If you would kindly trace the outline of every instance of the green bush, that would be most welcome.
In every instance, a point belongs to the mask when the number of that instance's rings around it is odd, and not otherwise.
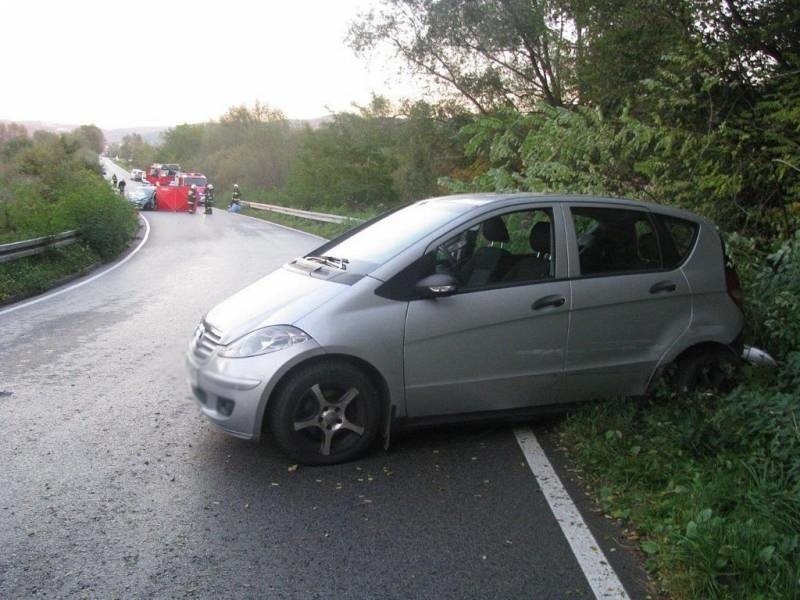
[[[42,255],[16,260],[0,265],[0,302],[6,302],[43,291],[71,274],[80,272],[102,260],[111,261],[124,249],[136,230],[137,222],[135,211],[121,198],[114,193],[101,176],[96,151],[102,133],[96,128],[82,128],[82,135],[57,135],[37,131],[32,138],[16,137],[0,143],[0,243],[40,237],[76,229],[82,234],[83,242],[58,250],[51,250]]]
[[[99,262],[99,257],[89,246],[83,243],[78,243],[66,247],[50,250],[43,254],[19,259],[12,262],[0,263],[0,304],[12,301],[47,290],[55,284],[67,277],[91,267]]]
[[[601,504],[612,516],[628,519],[645,539],[640,545],[648,557],[648,567],[657,574],[664,588],[674,596],[692,598],[800,598],[800,366],[800,235],[796,234],[771,253],[763,252],[754,241],[731,235],[728,246],[745,283],[749,321],[757,324],[748,334],[772,352],[779,361],[778,370],[745,370],[742,383],[728,395],[718,397],[700,396],[680,401],[667,395],[639,403],[628,399],[599,404],[577,412],[562,425],[562,438],[577,463],[596,488]]]
[[[658,575],[662,587],[672,596],[683,598],[796,598],[800,593],[800,490],[797,479],[799,410],[794,394],[753,389],[713,401],[703,397],[681,400],[667,398],[636,403],[629,399],[607,402],[584,409],[568,419],[562,427],[562,440],[596,490],[603,509],[614,517],[628,520],[637,530],[648,568]]]
[[[745,287],[748,315],[748,321],[754,328],[753,334],[757,342],[765,345],[773,353],[780,357],[784,357],[800,347],[800,321],[797,317],[800,313],[800,230],[796,230],[792,236],[780,243],[774,251],[765,256],[757,250],[758,245],[755,241],[734,238],[735,247],[738,252],[737,268],[746,283]]]
[[[67,200],[66,205],[83,238],[104,261],[112,260],[122,251],[136,232],[137,224],[136,212],[124,199],[116,195],[100,180],[85,176],[85,181],[74,189]]]

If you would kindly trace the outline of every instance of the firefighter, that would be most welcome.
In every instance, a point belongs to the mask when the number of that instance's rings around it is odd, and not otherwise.
[[[238,184],[234,184],[232,196],[231,201],[228,208],[229,212],[233,212],[237,213],[241,211],[240,205],[240,201],[241,195]]]
[[[212,214],[212,210],[214,202],[214,185],[209,183],[206,188],[205,193],[205,207],[204,214]]]
[[[195,213],[196,205],[196,184],[192,184],[189,189],[187,198],[188,206],[188,212],[192,214]]]
[[[119,193],[124,196],[125,186],[126,188],[126,182],[124,179],[120,179],[118,185]]]

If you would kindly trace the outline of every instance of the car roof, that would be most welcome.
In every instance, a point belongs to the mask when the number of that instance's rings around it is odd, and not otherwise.
[[[532,192],[516,192],[512,193],[478,193],[460,194],[431,198],[420,202],[441,204],[457,211],[467,212],[473,209],[490,205],[495,205],[499,208],[534,202],[546,204],[561,203],[611,204],[633,208],[646,209],[666,215],[687,219],[705,221],[705,219],[692,212],[666,205],[623,198],[588,195],[540,193]]]

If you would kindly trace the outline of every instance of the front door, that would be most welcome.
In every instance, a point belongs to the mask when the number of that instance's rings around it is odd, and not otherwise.
[[[510,409],[556,403],[562,376],[571,299],[569,281],[556,279],[557,271],[565,270],[563,228],[556,226],[555,218],[560,224],[560,213],[549,207],[534,206],[502,213],[468,227],[432,250],[439,271],[447,270],[459,280],[459,291],[453,296],[435,299],[415,299],[410,302],[406,320],[404,353],[407,416],[416,417]]]

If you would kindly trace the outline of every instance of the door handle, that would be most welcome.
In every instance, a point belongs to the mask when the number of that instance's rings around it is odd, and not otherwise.
[[[653,285],[649,290],[651,294],[662,292],[673,292],[677,289],[677,285],[671,281],[661,281]]]
[[[545,307],[551,306],[555,307],[559,307],[565,304],[565,297],[558,295],[550,295],[541,298],[535,301],[532,306],[532,310],[539,310]]]

